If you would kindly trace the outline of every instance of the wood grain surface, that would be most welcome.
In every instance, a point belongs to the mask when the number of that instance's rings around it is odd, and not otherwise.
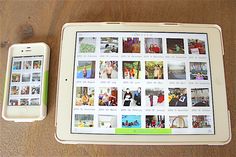
[[[236,142],[235,138],[236,128],[236,98],[236,19],[236,0],[136,0],[119,0],[115,1],[103,0],[37,0],[0,0],[0,98],[0,102],[2,106],[3,89],[3,85],[6,67],[6,63],[9,46],[14,43],[25,42],[37,42],[42,41],[48,43],[51,49],[49,83],[48,115],[45,120],[40,122],[28,123],[18,123],[8,122],[0,118],[0,156],[40,156],[44,157],[51,156],[102,156],[106,157],[117,156],[123,156],[127,157],[136,156],[168,156],[172,157],[177,156],[187,157],[191,156],[202,157],[219,157],[217,156],[231,157],[236,156]],[[64,23],[71,22],[95,22],[98,21],[113,21],[136,22],[172,22],[195,23],[217,24],[222,26],[225,52],[224,60],[227,90],[228,106],[231,112],[232,131],[233,135],[232,141],[228,144],[224,146],[123,146],[101,145],[64,145],[57,142],[54,137],[54,124],[56,100],[56,90],[58,63],[59,58],[60,32]]]

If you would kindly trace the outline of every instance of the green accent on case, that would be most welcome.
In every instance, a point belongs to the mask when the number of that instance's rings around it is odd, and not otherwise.
[[[48,90],[48,76],[49,72],[47,71],[45,71],[44,73],[43,86],[44,84],[43,95],[43,104],[46,105],[47,105]]]
[[[170,128],[116,128],[115,130],[115,134],[172,134],[172,129]]]

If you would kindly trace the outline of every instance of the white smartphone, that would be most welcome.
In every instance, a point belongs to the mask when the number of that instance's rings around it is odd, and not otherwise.
[[[24,44],[16,44],[12,45],[9,49],[8,56],[7,67],[5,79],[5,84],[3,102],[2,116],[5,120],[19,122],[30,122],[38,120],[42,120],[46,117],[47,109],[47,98],[48,78],[49,62],[50,50],[48,45],[44,43],[26,43]]]

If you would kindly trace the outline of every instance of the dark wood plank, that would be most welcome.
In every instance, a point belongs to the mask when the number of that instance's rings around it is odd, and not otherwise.
[[[236,107],[235,103],[236,71],[236,36],[236,0],[187,0],[180,1],[178,0],[149,0],[145,1],[139,0],[131,0],[127,1],[123,0],[112,1],[104,0],[70,0],[66,1],[60,0],[40,0],[0,0],[0,90],[0,102],[2,102],[4,76],[6,67],[7,51],[11,44],[21,42],[32,42],[43,41],[49,44],[51,48],[49,86],[48,113],[46,119],[40,122],[30,123],[17,123],[7,122],[0,118],[0,156],[128,156],[194,156],[208,156],[224,156],[226,157],[235,156],[236,151],[235,147],[236,143],[234,136],[236,132]],[[120,146],[98,145],[63,145],[58,143],[54,138],[54,123],[56,99],[56,85],[59,55],[60,37],[60,32],[64,23],[69,22],[87,22],[89,21],[113,21],[158,22],[173,22],[196,23],[212,23],[220,25],[223,31],[225,54],[224,58],[225,70],[228,98],[228,105],[231,112],[231,117],[233,138],[230,144],[223,146]]]

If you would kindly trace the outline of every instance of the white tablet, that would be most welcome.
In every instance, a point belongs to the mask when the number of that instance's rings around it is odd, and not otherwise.
[[[223,51],[221,31],[219,27],[215,25],[183,24],[145,23],[75,23],[71,24],[65,24],[62,30],[57,97],[56,128],[55,138],[62,143],[118,144],[188,144],[202,144],[215,145],[229,143],[231,136],[229,114],[227,107],[223,60]]]

